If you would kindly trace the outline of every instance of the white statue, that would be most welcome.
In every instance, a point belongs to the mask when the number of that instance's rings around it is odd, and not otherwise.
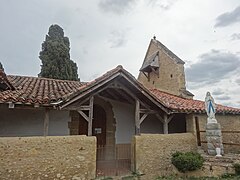
[[[208,116],[207,123],[217,123],[217,121],[215,117],[216,110],[216,106],[213,98],[210,93],[211,92],[207,92],[205,100],[205,109],[207,113]]]

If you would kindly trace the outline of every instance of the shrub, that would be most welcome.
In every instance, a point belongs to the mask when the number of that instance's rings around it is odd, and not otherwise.
[[[171,158],[172,163],[180,172],[193,171],[201,168],[203,165],[204,160],[202,156],[198,153],[192,152],[180,153],[182,152],[177,152],[172,155],[172,160]]]
[[[222,174],[220,178],[225,179],[232,179],[236,177],[236,175],[232,173],[224,173],[223,176]]]
[[[239,163],[235,163],[233,166],[235,170],[236,175],[240,175],[240,164]]]

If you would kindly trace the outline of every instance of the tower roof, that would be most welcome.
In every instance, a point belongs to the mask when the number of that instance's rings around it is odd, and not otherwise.
[[[182,60],[175,54],[164,45],[159,41],[155,39],[153,39],[152,38],[151,43],[155,43],[160,49],[164,50],[164,52],[168,55],[174,60],[178,63],[180,64],[184,64],[186,63]]]
[[[151,68],[159,68],[159,59],[158,61],[159,56],[159,52],[158,51],[156,52],[146,59],[146,62],[145,60],[141,68],[140,67],[140,71],[144,71],[147,72],[151,71]]]

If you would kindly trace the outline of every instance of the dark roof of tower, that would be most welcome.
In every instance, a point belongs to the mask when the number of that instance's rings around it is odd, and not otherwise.
[[[159,48],[165,51],[167,55],[168,55],[174,60],[178,63],[180,64],[184,64],[186,63],[182,60],[175,54],[164,45],[159,41],[155,39],[152,39],[151,42],[155,43]]]
[[[159,53],[158,51],[156,52],[150,56],[148,58],[147,56],[146,62],[145,60],[141,68],[140,67],[140,71],[149,71],[147,70],[152,68],[151,67],[155,68],[159,68],[159,63],[158,59],[159,57]]]

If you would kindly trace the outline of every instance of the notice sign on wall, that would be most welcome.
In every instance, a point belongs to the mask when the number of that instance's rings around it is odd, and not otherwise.
[[[102,129],[100,128],[96,128],[94,130],[96,135],[97,134],[101,134],[102,133]]]

